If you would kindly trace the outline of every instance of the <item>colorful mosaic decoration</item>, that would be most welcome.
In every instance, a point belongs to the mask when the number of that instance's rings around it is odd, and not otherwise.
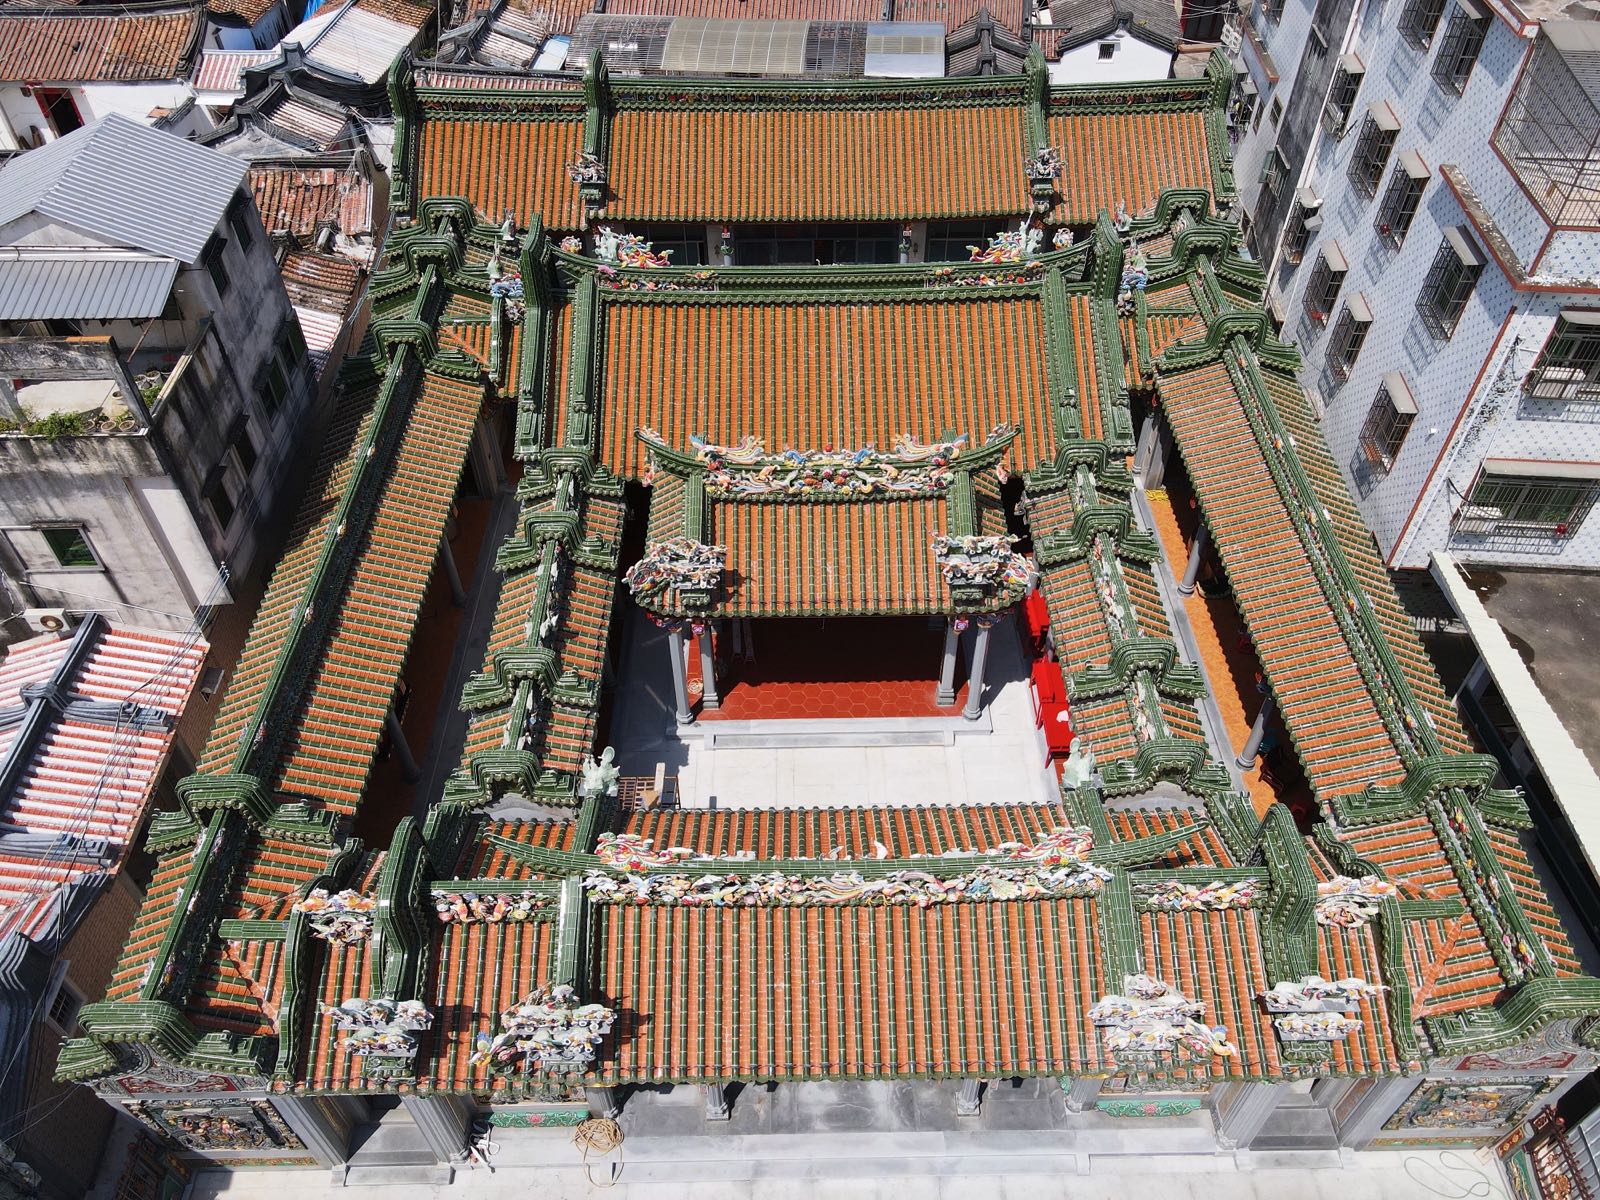
[[[294,903],[293,911],[305,913],[313,935],[327,941],[349,944],[362,942],[370,938],[377,897],[363,895],[349,888],[331,895],[324,888],[314,888],[303,898]]]
[[[726,547],[707,545],[684,537],[652,544],[645,555],[624,574],[624,581],[640,601],[668,592],[713,592],[721,585],[727,554]]]
[[[912,905],[918,907],[967,901],[1084,897],[1098,894],[1112,873],[1093,864],[1075,864],[1054,869],[990,867],[948,878],[910,870],[870,879],[852,871],[823,876],[786,875],[778,872],[748,875],[630,874],[622,878],[595,870],[583,878],[585,888],[596,901],[615,903],[648,903],[708,907],[756,905],[805,906],[860,904]]]
[[[659,867],[671,866],[693,856],[692,851],[683,848],[655,849],[653,840],[626,833],[618,833],[607,831],[598,837],[595,854],[602,864],[615,871],[636,872]]]
[[[1399,890],[1392,882],[1370,875],[1358,878],[1339,875],[1317,884],[1316,920],[1320,924],[1351,928],[1365,925],[1377,915],[1380,905],[1385,899],[1398,898]]]
[[[419,1001],[351,998],[336,1006],[327,1006],[324,1011],[333,1021],[334,1027],[344,1033],[341,1044],[348,1053],[407,1060],[415,1056],[418,1046],[415,1033],[432,1027],[433,1013]]]
[[[581,1074],[594,1060],[597,1047],[615,1025],[617,1013],[597,1003],[580,1003],[575,988],[557,984],[509,1009],[501,1015],[499,1034],[491,1038],[486,1032],[476,1035],[473,1062],[491,1063],[501,1067],[520,1061],[523,1071],[540,1070]]]
[[[1315,974],[1304,976],[1296,982],[1285,981],[1277,983],[1268,991],[1260,994],[1267,1011],[1274,1014],[1354,1011],[1361,1000],[1374,998],[1384,989],[1358,978],[1329,981]]]
[[[968,246],[971,262],[993,265],[1016,263],[1037,256],[1043,243],[1044,230],[1029,220],[1025,220],[1015,231],[1003,231],[993,236],[986,247]]]
[[[1011,538],[1003,535],[940,535],[933,537],[933,551],[946,582],[953,587],[1025,591],[1033,579],[1033,566],[1027,558],[1013,551]]]
[[[1342,1039],[1359,1032],[1365,1026],[1362,1020],[1337,1012],[1312,1012],[1279,1015],[1273,1018],[1273,1026],[1284,1042],[1321,1042]]]
[[[498,1128],[569,1128],[578,1126],[591,1117],[587,1107],[580,1106],[546,1111],[524,1111],[497,1109],[490,1114],[488,1119],[491,1126]]]
[[[1149,1118],[1180,1117],[1190,1115],[1203,1107],[1204,1101],[1197,1097],[1164,1097],[1149,1099],[1129,1097],[1099,1097],[1096,1102],[1096,1109],[1108,1116],[1116,1118]]]
[[[602,224],[594,231],[595,256],[602,261],[630,268],[654,268],[669,267],[671,251],[658,253],[653,251],[650,244],[640,235],[620,232]]]
[[[1214,881],[1204,884],[1195,884],[1174,880],[1137,884],[1134,890],[1136,900],[1154,910],[1179,912],[1184,911],[1222,910],[1249,907],[1256,903],[1263,890],[1259,878],[1233,881]]]
[[[536,918],[553,903],[550,897],[529,891],[486,894],[463,892],[435,891],[433,895],[436,914],[440,922],[463,924],[478,922],[486,923],[519,922]]]
[[[602,185],[607,181],[607,171],[604,163],[594,152],[584,151],[575,160],[566,164],[566,171],[569,178],[573,183],[581,184]]]
[[[1237,1045],[1228,1040],[1226,1026],[1207,1026],[1202,1020],[1204,1005],[1185,996],[1165,982],[1144,974],[1131,974],[1124,978],[1123,994],[1111,994],[1100,999],[1089,1011],[1089,1021],[1101,1028],[1105,1048],[1112,1054],[1161,1054],[1183,1052],[1200,1057],[1238,1055]]]
[[[1525,1077],[1490,1082],[1462,1083],[1435,1080],[1425,1081],[1383,1126],[1387,1130],[1426,1129],[1499,1129],[1524,1120],[1538,1097],[1554,1086],[1549,1078]]]
[[[185,1149],[200,1152],[275,1149],[303,1149],[303,1144],[267,1101],[138,1101],[125,1105],[128,1112],[158,1133],[170,1138]]]
[[[952,465],[968,443],[966,435],[941,443],[924,443],[902,433],[889,452],[880,452],[874,444],[854,449],[799,450],[787,447],[776,453],[767,452],[763,440],[751,434],[736,446],[717,445],[696,434],[689,439],[697,460],[706,466],[706,488],[711,495],[747,499],[810,498],[932,495],[948,489],[954,477]],[[1012,427],[1002,424],[991,431],[984,444],[989,446],[1015,435]],[[640,439],[659,449],[669,449],[658,433],[648,428],[639,430]]]

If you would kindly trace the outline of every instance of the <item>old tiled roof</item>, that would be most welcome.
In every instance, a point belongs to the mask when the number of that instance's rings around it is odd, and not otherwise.
[[[1204,113],[1199,110],[1115,113],[1069,111],[1058,101],[1048,120],[1049,143],[1064,149],[1065,168],[1061,180],[1062,202],[1057,214],[1061,219],[1074,222],[1092,220],[1099,211],[1114,211],[1120,202],[1134,215],[1152,206],[1161,190],[1171,187],[1196,187],[1209,190],[1212,186],[1211,144]]]
[[[22,84],[69,83],[123,83],[170,80],[181,77],[198,44],[205,21],[204,9],[196,4],[137,9],[76,7],[55,12],[0,9],[0,82]]]
[[[461,195],[481,214],[498,222],[508,210],[523,224],[536,215],[558,229],[577,229],[581,219],[581,202],[564,166],[577,158],[582,146],[582,120],[496,121],[440,118],[422,122],[417,186],[422,195]]]
[[[248,26],[253,26],[271,11],[276,0],[206,0],[206,10],[212,17],[237,18]]]
[[[269,233],[290,233],[305,243],[311,240],[323,224],[332,224],[338,232],[353,239],[373,234],[373,187],[371,179],[349,166],[311,159],[300,163],[293,160],[271,160],[252,163],[248,176],[258,210]]]
[[[241,98],[245,93],[244,73],[248,68],[275,60],[278,56],[276,50],[227,51],[206,50],[201,53],[192,82],[196,93],[232,93]]]
[[[757,436],[769,451],[873,444],[888,449],[902,433],[929,443],[948,433],[968,436],[975,445],[1002,421],[1020,426],[1008,458],[1017,467],[1032,465],[1046,453],[1050,434],[1042,353],[1045,334],[1038,299],[979,293],[934,296],[924,303],[710,302],[622,302],[607,306],[601,457],[619,475],[643,475],[646,453],[635,432],[648,426],[673,446],[687,446],[692,433],[726,446]],[[663,359],[681,364],[674,372],[657,369]],[[694,347],[720,346],[717,355],[700,354]]]

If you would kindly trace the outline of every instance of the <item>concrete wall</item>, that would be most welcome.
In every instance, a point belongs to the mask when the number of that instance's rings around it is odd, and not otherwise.
[[[216,588],[217,567],[225,563],[236,580],[248,578],[261,568],[259,548],[279,520],[299,433],[317,422],[310,364],[291,349],[294,317],[263,227],[251,203],[245,210],[250,232],[243,245],[228,221],[220,225],[228,287],[221,295],[207,270],[188,266],[174,285],[182,320],[155,323],[156,353],[127,364],[131,373],[152,364],[169,373],[147,433],[44,439],[19,435],[0,436],[0,525],[18,527],[0,565],[31,605],[80,609],[100,606],[138,623],[183,626],[199,603],[230,603],[231,591]],[[91,343],[38,339],[0,342],[1,375],[69,379],[106,370]],[[39,562],[40,539],[24,527],[51,522],[83,525],[102,567],[62,571]],[[274,412],[264,400],[262,386],[276,361],[282,369],[288,392]],[[234,510],[225,528],[205,490],[220,466],[220,480]],[[61,230],[23,221],[5,230],[33,242],[61,235]],[[257,456],[252,470],[231,438],[241,420]],[[142,330],[113,323],[119,348],[138,344]]]

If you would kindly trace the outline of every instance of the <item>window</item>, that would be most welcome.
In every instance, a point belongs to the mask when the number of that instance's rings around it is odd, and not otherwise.
[[[1326,365],[1331,378],[1341,384],[1347,380],[1364,343],[1372,322],[1372,313],[1364,295],[1358,294],[1349,299],[1333,325],[1325,357]]]
[[[1275,97],[1272,103],[1270,113],[1270,121],[1275,128],[1279,123],[1284,110],[1284,106],[1281,98]]]
[[[1368,109],[1348,167],[1348,176],[1361,193],[1370,199],[1374,195],[1392,149],[1400,126],[1387,102],[1374,102]]]
[[[1108,61],[1114,58],[1118,49],[1118,43],[1114,41],[1099,42],[1098,49],[1098,57],[1100,61]]]
[[[1434,80],[1458,96],[1463,92],[1486,37],[1490,19],[1470,0],[1457,0],[1444,38],[1431,69]]]
[[[202,484],[201,493],[209,504],[220,529],[225,533],[230,525],[235,512],[235,507],[226,487],[227,460],[225,456],[211,470]]]
[[[257,387],[258,402],[263,410],[271,417],[277,413],[287,393],[287,378],[280,362],[274,361],[267,364],[262,370]]]
[[[969,246],[986,246],[991,238],[1007,228],[1006,222],[998,221],[935,221],[928,224],[925,254],[925,262],[964,262],[970,258]]]
[[[59,983],[46,1011],[47,1020],[64,1034],[71,1034],[77,1029],[78,1015],[84,1003],[83,997],[63,978]]]
[[[1318,329],[1324,327],[1348,272],[1348,264],[1338,243],[1330,241],[1324,245],[1308,280],[1303,297],[1305,313],[1310,322]]]
[[[1444,9],[1445,0],[1409,0],[1400,17],[1399,28],[1402,37],[1416,49],[1426,49],[1431,43]]]
[[[223,250],[227,242],[219,236],[214,236],[202,253],[202,263],[212,279],[219,296],[224,295],[228,289],[229,282],[223,257]]]
[[[1295,205],[1291,211],[1285,231],[1283,246],[1284,257],[1288,262],[1297,264],[1301,262],[1311,235],[1322,226],[1321,210],[1322,200],[1308,187],[1299,189],[1295,196]]]
[[[1386,475],[1396,460],[1417,413],[1417,406],[1409,388],[1399,371],[1384,375],[1360,434],[1359,443],[1361,453],[1371,470]]]
[[[1429,176],[1429,170],[1415,151],[1405,151],[1400,155],[1375,219],[1375,227],[1380,236],[1397,248],[1402,244],[1418,210]]]
[[[1230,116],[1230,132],[1237,138],[1254,117],[1259,123],[1259,95],[1254,83],[1244,76],[1235,95]]]
[[[1258,10],[1266,21],[1275,24],[1280,21],[1284,10],[1285,0],[1260,0]]]
[[[229,226],[241,250],[247,250],[252,241],[250,215],[246,207],[247,201],[241,196],[233,202],[228,211]]]
[[[1565,539],[1576,533],[1600,492],[1599,468],[1583,463],[1569,464],[1488,458],[1463,506],[1455,513],[1454,532],[1485,534],[1504,532],[1531,532]]]
[[[83,126],[84,121],[70,92],[66,90],[39,88],[34,91],[35,99],[53,133],[59,138]]]
[[[1260,195],[1258,199],[1258,211],[1268,211],[1275,203],[1275,199],[1287,182],[1289,175],[1289,164],[1281,149],[1274,147],[1264,163]]]
[[[898,261],[899,226],[892,224],[839,224],[742,226],[735,242],[735,264],[740,265],[762,265],[862,263],[894,263]],[[959,259],[964,260],[969,256],[964,249]]]
[[[1600,310],[1566,310],[1561,313],[1551,334],[1524,384],[1526,393],[1533,398],[1566,402],[1577,401],[1600,402]]]
[[[1445,340],[1452,336],[1481,273],[1485,260],[1463,227],[1445,229],[1444,238],[1422,286],[1417,305],[1425,326],[1438,339]]]
[[[253,471],[258,460],[258,451],[248,429],[248,417],[242,412],[234,421],[229,430],[229,442],[237,456],[245,477],[249,478]]]
[[[87,539],[85,527],[80,525],[66,525],[40,528],[39,532],[54,557],[57,566],[69,569],[99,569],[100,565]]]
[[[1364,77],[1364,65],[1358,56],[1352,53],[1342,56],[1335,70],[1327,101],[1322,114],[1322,123],[1325,130],[1334,137],[1340,137],[1346,132],[1357,96]]]

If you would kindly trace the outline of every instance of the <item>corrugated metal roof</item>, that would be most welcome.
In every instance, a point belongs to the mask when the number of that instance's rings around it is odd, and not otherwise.
[[[32,212],[104,240],[189,263],[197,261],[246,175],[247,163],[115,114],[14,159],[0,169],[0,227]]]
[[[0,251],[0,320],[75,319],[140,319],[159,315],[170,293],[179,266],[172,258],[114,253],[30,251],[11,258]]]
[[[306,61],[312,65],[371,83],[384,79],[393,63],[417,37],[418,29],[361,8],[348,7],[339,14],[306,49]]]

